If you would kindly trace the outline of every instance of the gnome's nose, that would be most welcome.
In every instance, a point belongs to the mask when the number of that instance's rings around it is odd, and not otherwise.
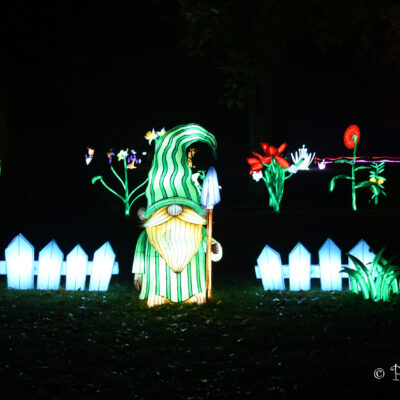
[[[172,216],[177,216],[181,214],[183,210],[181,206],[176,204],[174,204],[169,206],[168,205],[167,212]]]

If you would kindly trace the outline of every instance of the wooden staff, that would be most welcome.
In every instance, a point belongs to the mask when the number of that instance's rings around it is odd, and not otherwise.
[[[212,233],[213,211],[214,206],[220,201],[220,197],[218,180],[215,168],[211,166],[207,173],[203,183],[203,188],[201,196],[201,204],[207,208],[207,233],[206,240],[207,238],[206,247],[206,299],[211,301],[212,297],[212,263],[211,259],[212,249]]]
[[[206,296],[207,300],[213,299],[211,294],[212,286],[212,262],[211,258],[212,250],[212,228],[213,212],[213,208],[209,208],[207,211],[207,230],[206,265],[206,290],[207,288]]]

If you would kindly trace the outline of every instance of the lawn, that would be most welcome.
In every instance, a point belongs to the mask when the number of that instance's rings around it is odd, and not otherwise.
[[[400,297],[395,297],[391,303],[373,303],[349,292],[324,292],[314,289],[309,292],[263,292],[260,285],[250,281],[217,283],[214,292],[214,301],[201,306],[171,305],[149,310],[137,297],[137,293],[126,280],[114,277],[108,292],[27,291],[7,290],[4,280],[0,288],[0,378],[2,399],[28,398],[32,399],[111,398],[153,399],[158,397],[179,399],[268,398],[335,398],[346,394],[358,398],[363,394],[385,395],[400,391],[400,382],[393,381],[395,374],[389,367],[400,363]],[[374,369],[383,368],[386,374],[382,380],[374,379]]]

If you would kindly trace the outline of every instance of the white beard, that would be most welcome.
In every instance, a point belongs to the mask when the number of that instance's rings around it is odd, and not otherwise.
[[[183,212],[177,216],[172,216],[167,213],[167,208],[161,209],[155,212],[143,225],[146,229],[146,233],[151,244],[165,261],[168,266],[176,273],[180,273],[184,270],[198,250],[203,238],[203,226],[206,222],[205,218],[199,215],[187,207],[183,207]],[[158,225],[153,225],[152,221],[158,222]]]

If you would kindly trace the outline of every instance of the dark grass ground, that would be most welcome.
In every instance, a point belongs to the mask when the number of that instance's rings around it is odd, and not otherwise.
[[[111,243],[120,266],[120,275],[112,278],[110,290],[106,293],[17,291],[7,290],[5,276],[0,277],[0,391],[4,399],[28,397],[37,399],[104,398],[174,398],[178,399],[237,398],[327,398],[395,395],[400,393],[400,382],[393,381],[394,375],[389,367],[400,363],[400,305],[398,300],[384,304],[365,301],[349,292],[321,293],[317,281],[313,281],[313,290],[308,293],[283,292],[263,293],[261,282],[254,277],[254,264],[265,243],[281,253],[283,263],[287,263],[288,254],[299,240],[312,252],[312,263],[317,264],[318,250],[328,236],[343,250],[343,263],[348,262],[345,254],[362,238],[376,251],[385,246],[388,257],[400,251],[397,231],[400,223],[400,191],[397,185],[399,171],[390,165],[387,176],[388,197],[375,208],[368,204],[368,193],[359,193],[360,211],[352,213],[349,186],[342,182],[332,195],[328,192],[329,179],[340,171],[308,171],[288,180],[280,214],[273,213],[266,207],[267,199],[261,183],[250,197],[241,196],[242,184],[223,180],[223,202],[215,208],[214,236],[224,247],[224,258],[213,265],[214,303],[194,307],[178,305],[149,310],[139,301],[132,285],[131,268],[136,240],[141,231],[134,216],[125,219],[111,199],[97,197],[95,192],[80,197],[82,204],[68,191],[62,207],[49,207],[55,200],[43,198],[41,206],[9,199],[6,194],[0,198],[0,246],[2,251],[17,233],[23,233],[35,247],[35,254],[52,239],[56,240],[65,255],[79,242],[92,259],[93,252],[107,240]],[[373,371],[380,366],[387,375],[381,380],[374,379]],[[237,199],[224,193],[235,184]]]
[[[77,398],[130,398],[134,399],[173,398],[177,399],[284,398],[308,399],[312,398],[363,397],[399,394],[400,386],[390,368],[396,364],[400,365],[400,299],[396,298],[389,304],[366,301],[348,292],[321,292],[315,289],[309,292],[266,292],[246,281],[240,285],[216,284],[213,302],[202,306],[172,305],[148,310],[137,298],[130,285],[115,279],[107,293],[28,291],[7,290],[3,284],[0,290],[0,378],[2,398],[64,399]],[[382,367],[386,374],[382,380],[374,379],[374,371]]]

